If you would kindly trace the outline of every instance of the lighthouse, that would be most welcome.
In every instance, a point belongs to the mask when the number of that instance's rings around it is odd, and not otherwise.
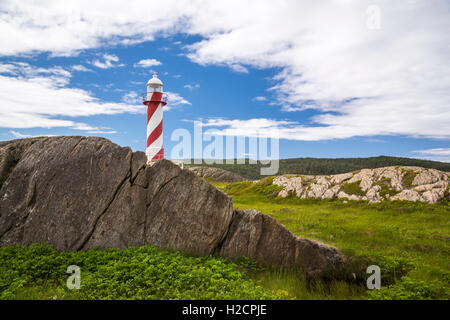
[[[146,152],[148,163],[150,163],[164,158],[163,137],[163,108],[167,103],[167,98],[163,92],[163,82],[154,74],[147,84],[147,93],[145,97],[145,94],[143,104],[147,105],[147,145]]]

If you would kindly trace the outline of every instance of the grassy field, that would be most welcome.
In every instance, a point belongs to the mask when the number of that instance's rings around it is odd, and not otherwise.
[[[299,199],[295,197],[281,198],[275,196],[281,190],[267,178],[258,183],[244,182],[229,184],[212,183],[232,196],[235,208],[246,209],[254,208],[275,218],[296,235],[318,240],[337,247],[355,262],[359,269],[364,270],[372,263],[381,267],[382,290],[367,290],[364,281],[354,282],[337,281],[309,283],[298,272],[264,268],[246,259],[235,262],[216,257],[193,257],[177,252],[164,251],[148,246],[123,250],[92,250],[85,252],[58,252],[49,246],[37,245],[26,247],[0,247],[0,299],[450,299],[450,268],[449,264],[450,210],[448,203],[433,205],[420,203],[392,202],[373,204],[352,201]],[[66,271],[69,264],[81,267],[81,290],[68,290],[66,286],[68,275]]]
[[[332,200],[300,199],[294,196],[285,198],[275,197],[280,188],[271,184],[271,179],[267,178],[255,184],[248,182],[229,184],[212,183],[233,197],[234,207],[242,209],[257,209],[275,218],[297,236],[315,239],[336,246],[346,254],[362,261],[367,261],[380,266],[382,275],[382,290],[369,291],[355,285],[342,283],[335,283],[314,295],[314,290],[306,291],[298,284],[299,288],[292,287],[287,291],[299,298],[317,297],[322,298],[427,299],[450,299],[450,208],[448,203],[434,204],[403,202],[386,202],[375,204],[363,202]],[[266,287],[277,287],[271,283],[283,282],[282,276],[266,280]]]

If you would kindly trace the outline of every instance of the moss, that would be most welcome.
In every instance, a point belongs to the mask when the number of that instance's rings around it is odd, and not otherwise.
[[[352,183],[346,183],[342,185],[340,190],[350,195],[352,194],[355,195],[360,196],[364,196],[365,194],[363,190],[361,189],[360,184],[361,181],[359,180]]]
[[[380,192],[380,196],[383,198],[387,198],[387,194],[388,195],[391,197],[399,193],[398,191],[392,188],[383,188],[385,189],[381,188],[383,189]]]
[[[418,173],[412,170],[406,170],[404,169],[402,170],[403,174],[402,179],[402,183],[405,188],[410,188],[412,187],[412,183],[417,174]]]
[[[269,198],[273,198],[277,196],[278,194],[283,188],[282,186],[274,185],[273,182],[274,177],[272,176],[263,179],[253,185],[252,190],[256,192],[261,193],[269,197]]]
[[[390,178],[382,177],[380,180],[375,183],[375,185],[381,186],[380,195],[382,198],[386,198],[388,194],[391,197],[399,193],[397,190],[391,187],[391,180]]]
[[[283,188],[282,186],[274,185],[273,182],[274,177],[270,176],[262,179],[255,183],[248,181],[233,183],[226,187],[225,190],[229,195],[238,195],[248,193],[255,193],[262,194],[266,196],[271,199],[276,197]]]

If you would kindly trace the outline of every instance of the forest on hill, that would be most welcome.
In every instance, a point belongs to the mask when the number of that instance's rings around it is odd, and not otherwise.
[[[430,168],[448,172],[450,171],[450,163],[418,159],[386,156],[377,156],[379,157],[357,158],[303,158],[281,159],[279,165],[279,174],[329,175],[343,173],[367,168],[370,169],[389,166],[417,166],[425,168]],[[263,177],[260,174],[260,168],[268,166],[260,163],[250,165],[247,158],[245,164],[237,164],[236,159],[233,164],[217,164],[208,165],[204,162],[201,164],[194,164],[193,159],[190,166],[206,166],[219,168],[236,173],[247,179],[259,179]]]

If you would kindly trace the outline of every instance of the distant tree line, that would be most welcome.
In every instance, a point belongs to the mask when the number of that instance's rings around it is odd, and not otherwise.
[[[280,160],[279,169],[279,174],[293,174],[316,175],[326,175],[343,173],[362,169],[366,168],[370,169],[389,166],[416,166],[435,169],[448,172],[450,171],[450,163],[446,163],[435,161],[407,158],[384,156],[377,156],[379,157],[359,158],[304,158],[284,159]],[[236,173],[248,179],[261,179],[260,170],[262,166],[259,162],[256,164],[249,164],[247,158],[245,164],[236,164],[236,159],[233,164],[218,164],[208,165],[203,162],[202,164],[192,164],[189,166],[201,166],[216,167]]]

